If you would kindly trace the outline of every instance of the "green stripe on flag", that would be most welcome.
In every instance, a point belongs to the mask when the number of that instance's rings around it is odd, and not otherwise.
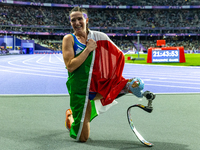
[[[93,52],[91,52],[83,64],[78,68],[72,72],[73,73],[68,72],[68,77],[67,86],[70,97],[70,106],[73,114],[74,120],[74,121],[72,124],[70,131],[70,136],[73,138],[77,139],[79,135],[81,130],[82,130],[82,126],[83,122],[80,121],[83,120],[84,120],[86,110],[88,101],[88,97],[86,97],[89,93],[89,91],[90,85],[88,85],[90,78],[90,70],[94,68],[92,68]],[[92,109],[93,110],[96,108]]]
[[[96,109],[94,100],[89,101],[91,102],[91,109],[92,107],[91,112],[91,116],[90,121],[91,121],[97,116],[98,116]]]

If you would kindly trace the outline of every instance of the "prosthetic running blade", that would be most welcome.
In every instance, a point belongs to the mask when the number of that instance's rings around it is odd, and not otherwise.
[[[143,138],[141,134],[138,132],[133,123],[131,116],[131,108],[136,107],[138,107],[142,109],[147,112],[151,113],[153,109],[153,107],[148,107],[152,105],[151,104],[152,100],[148,105],[149,106],[140,105],[142,104],[137,104],[130,106],[127,110],[127,116],[129,124],[132,130],[141,143],[149,147],[152,147],[153,145],[153,143],[149,142]]]

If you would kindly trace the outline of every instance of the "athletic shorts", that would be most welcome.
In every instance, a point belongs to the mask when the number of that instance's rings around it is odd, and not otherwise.
[[[97,93],[95,92],[89,92],[89,99],[92,100],[95,98]]]

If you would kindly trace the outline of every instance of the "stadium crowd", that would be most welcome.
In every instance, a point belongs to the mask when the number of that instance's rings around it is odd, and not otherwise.
[[[14,0],[17,1],[22,1],[38,3],[51,3],[64,4],[68,4],[75,5],[73,4],[90,5],[117,5],[115,6],[124,5],[131,5],[143,6],[141,5],[148,6],[174,6],[191,5],[200,5],[200,1],[196,0],[153,0],[155,1],[149,0],[125,0],[127,1],[121,0],[100,0],[102,1],[96,0],[72,0],[74,1],[66,0]]]
[[[180,39],[177,37],[171,38],[173,37],[167,37],[169,38],[164,38],[166,41],[166,46],[170,46],[168,47],[175,46],[183,46],[186,51],[187,49],[189,53],[198,52],[196,51],[200,50],[200,42],[194,38],[187,38],[184,40]],[[54,40],[56,39],[48,39],[48,40],[43,38],[26,35],[27,36],[17,36],[17,38],[27,40],[35,40],[35,43],[56,51],[60,51],[62,46],[62,39],[58,40],[60,39]],[[138,49],[137,45],[138,41],[137,39],[133,39],[129,37],[125,37],[121,38],[117,37],[112,37],[112,36],[110,37],[113,41],[121,50],[128,51],[132,51],[133,53],[137,53]],[[139,51],[142,52],[146,53],[149,47],[157,47],[156,44],[158,39],[149,37],[146,41],[144,38],[139,41],[142,46],[140,46]]]
[[[149,27],[153,28],[160,27],[200,27],[200,9],[185,10],[181,9],[181,10],[138,10],[130,9],[124,10],[112,9],[105,9],[103,12],[102,9],[88,9],[90,21],[89,23],[90,27],[131,27]],[[10,25],[9,27],[15,30],[30,31],[34,32],[35,30],[43,32],[69,32],[70,27],[68,11],[69,13],[70,9],[68,8],[63,8],[41,7],[21,6],[21,7],[14,5],[0,5],[0,25]],[[38,29],[25,27],[15,27],[11,25],[37,25],[56,26],[56,29],[51,28],[44,28],[38,27]],[[192,32],[198,32],[197,30]]]
[[[153,9],[149,10],[123,9],[88,9],[90,19],[89,24],[90,27],[103,27],[102,31],[106,33],[121,33],[125,34],[130,33],[135,33],[135,27],[149,27],[150,29],[141,30],[141,33],[199,33],[200,21],[200,9],[167,9],[163,10]],[[12,31],[31,32],[38,32],[61,33],[71,33],[72,29],[69,20],[69,12],[71,8],[55,7],[30,6],[16,5],[8,5],[0,4],[0,30]],[[109,0],[104,0],[100,2],[93,0],[76,0],[72,1],[64,0],[22,0],[29,2],[52,3],[71,4],[106,5],[150,5],[154,6],[155,5],[159,6],[160,5],[175,5],[175,6],[179,5],[198,4],[198,2],[190,0],[180,0],[176,1],[162,0],[153,1],[147,0],[141,1],[137,0],[133,1],[127,0],[128,1],[116,0],[113,1]],[[175,40],[171,38],[167,39],[167,45],[174,45],[172,44],[183,46],[187,49],[199,49],[199,44],[198,37],[192,37],[184,39],[182,37]],[[124,37],[120,38],[111,37],[117,44],[121,49],[135,49],[134,42],[135,38],[128,38]],[[36,37],[30,37],[35,39],[39,43],[51,48],[52,49],[57,50],[61,49],[61,38],[47,42],[47,40],[38,36]],[[141,41],[145,49],[155,44],[157,39],[148,37],[149,38],[141,39]],[[175,29],[177,30],[169,29],[162,29],[154,30],[159,27],[195,27],[193,30],[189,29]],[[115,29],[120,27],[128,27],[131,29]]]

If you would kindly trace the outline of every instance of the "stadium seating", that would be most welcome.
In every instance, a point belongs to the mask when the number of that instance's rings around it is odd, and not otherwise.
[[[110,38],[115,41],[118,46],[122,49],[136,49],[133,42],[137,42],[137,37],[130,34],[137,32],[135,31],[140,29],[141,33],[146,35],[140,37],[141,42],[146,51],[149,46],[155,46],[155,40],[165,38],[169,46],[177,45],[178,46],[182,45],[188,50],[195,49],[199,49],[198,35],[200,24],[200,9],[178,9],[178,7],[175,9],[110,9],[102,8],[98,9],[90,8],[88,9],[90,21],[88,26],[92,29],[102,31],[106,33],[114,33]],[[141,1],[135,0],[129,0],[125,1],[119,0],[104,0],[100,1],[90,0],[75,0],[71,1],[65,0],[15,0],[20,2],[22,1],[36,3],[37,5],[21,5],[0,3],[0,31],[6,31],[11,34],[16,34],[19,36],[29,35],[29,38],[39,41],[38,44],[42,44],[57,50],[61,49],[62,38],[65,34],[73,32],[69,22],[69,12],[71,8],[67,7],[46,7],[38,4],[39,3],[46,3],[67,4],[72,5],[76,4],[85,5],[106,5],[113,6],[111,5],[122,6],[174,6],[199,5],[200,1],[190,0],[179,1],[159,0],[155,1],[145,0]],[[172,34],[170,33],[177,34],[176,36],[161,36],[164,34]],[[114,34],[122,34],[120,37],[114,36]],[[180,36],[180,34],[185,34],[184,36]],[[29,33],[35,33],[35,35]],[[151,35],[155,34],[155,36]],[[49,41],[47,45],[47,41]]]

